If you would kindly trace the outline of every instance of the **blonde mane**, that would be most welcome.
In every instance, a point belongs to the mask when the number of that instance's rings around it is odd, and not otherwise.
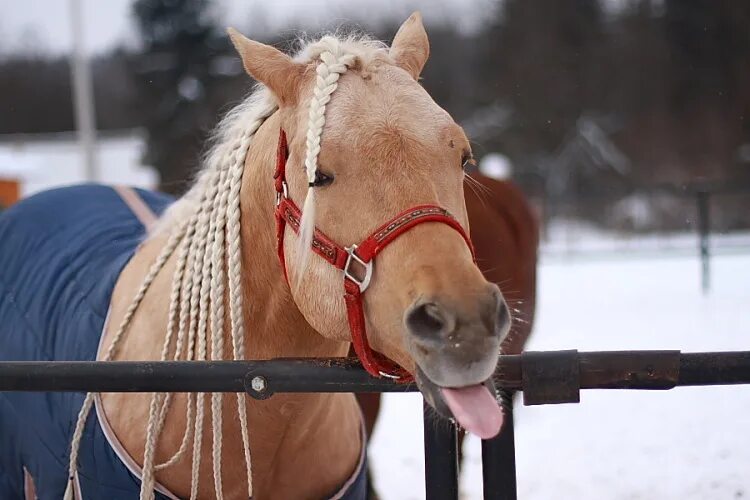
[[[253,93],[225,116],[214,133],[211,147],[191,189],[164,213],[149,236],[167,235],[169,240],[150,269],[122,320],[103,359],[108,361],[114,357],[134,315],[154,279],[172,255],[176,254],[175,270],[173,275],[167,329],[160,360],[224,360],[225,300],[227,289],[233,360],[245,359],[242,290],[240,219],[240,190],[248,148],[257,130],[278,108],[275,98],[265,86],[259,84]],[[328,35],[316,41],[303,43],[295,58],[296,62],[311,63],[317,61],[315,86],[310,100],[305,165],[308,182],[314,182],[326,107],[336,87],[339,76],[355,65],[364,70],[375,57],[388,59],[387,45],[362,36],[339,37]],[[172,457],[162,464],[155,464],[155,449],[173,397],[170,393],[155,393],[152,397],[147,428],[140,499],[154,499],[155,471],[175,464],[186,454],[192,440],[192,464],[191,499],[197,496],[203,427],[205,412],[203,395],[188,394],[186,430],[180,447]],[[223,498],[221,467],[222,393],[212,393],[211,398],[214,486],[217,499]],[[73,484],[82,433],[93,402],[93,393],[88,393],[79,414],[72,441],[69,469],[70,479],[65,495],[66,500],[73,499]],[[309,252],[314,226],[314,188],[309,188],[305,199],[300,234],[300,264],[297,272],[301,274]],[[248,485],[248,497],[252,498],[252,472],[245,395],[239,392],[237,399]],[[174,340],[174,352],[170,352]]]

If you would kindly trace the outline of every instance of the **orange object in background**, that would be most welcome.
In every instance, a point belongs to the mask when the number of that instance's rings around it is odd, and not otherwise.
[[[19,181],[7,179],[0,179],[0,210],[8,207],[17,201],[18,201],[20,194],[20,186]]]

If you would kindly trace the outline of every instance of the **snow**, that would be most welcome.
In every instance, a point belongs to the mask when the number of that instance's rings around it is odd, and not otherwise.
[[[580,404],[516,407],[516,450],[520,499],[684,499],[747,498],[750,494],[750,386],[682,388],[667,391],[583,391]],[[540,266],[538,317],[529,350],[576,349],[580,350],[677,349],[687,352],[749,349],[750,253],[739,254],[719,255],[712,260],[713,279],[711,292],[704,296],[700,290],[699,262],[695,255],[672,253],[628,259],[546,258]],[[384,396],[382,417],[374,433],[370,454],[377,489],[384,499],[424,499],[421,398],[418,394]],[[461,488],[462,498],[481,499],[481,463],[479,441],[471,437],[466,440]]]
[[[688,256],[694,255],[698,247],[698,232],[675,232],[671,233],[659,232],[643,234],[605,230],[593,226],[585,222],[573,220],[553,220],[547,231],[546,238],[542,243],[541,252],[544,257],[569,259],[574,256],[584,259],[599,258],[616,259],[632,257],[635,253],[644,258],[648,253],[651,257],[660,258],[673,256],[677,253]],[[740,252],[747,253],[750,249],[750,230],[727,233],[711,233],[709,240],[712,251],[724,253],[731,252]],[[686,217],[686,225],[695,225],[696,221]]]
[[[26,197],[40,191],[57,187],[85,182],[86,178],[80,150],[74,133],[0,136],[0,178],[19,180],[21,187],[21,196]],[[151,167],[142,165],[141,161],[146,139],[136,130],[126,130],[113,133],[101,134],[97,139],[98,180],[110,185],[119,184],[147,188],[155,188],[158,184],[158,173]]]

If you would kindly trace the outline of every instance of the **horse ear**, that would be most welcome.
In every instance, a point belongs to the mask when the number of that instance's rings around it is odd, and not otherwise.
[[[416,80],[419,76],[429,56],[429,42],[428,37],[422,22],[422,15],[418,12],[414,12],[401,26],[395,36],[389,53],[397,65],[405,70]]]
[[[269,88],[278,99],[280,105],[292,105],[296,103],[305,68],[303,64],[296,63],[287,55],[272,46],[248,39],[236,30],[228,27],[227,31],[231,40],[242,60],[244,68],[249,75]]]

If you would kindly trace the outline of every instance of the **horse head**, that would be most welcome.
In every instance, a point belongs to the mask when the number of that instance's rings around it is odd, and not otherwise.
[[[268,45],[252,41],[230,29],[230,34],[248,73],[273,92],[279,107],[284,174],[279,196],[301,210],[301,221],[292,216],[280,235],[281,258],[287,274],[293,299],[306,321],[325,338],[346,341],[352,340],[352,312],[343,299],[342,268],[354,275],[354,283],[368,282],[361,294],[366,341],[373,350],[392,361],[414,377],[426,400],[442,415],[456,418],[465,428],[485,438],[497,434],[503,420],[491,383],[503,339],[510,327],[510,314],[499,288],[485,280],[474,261],[470,243],[464,238],[468,225],[463,189],[464,169],[472,160],[471,146],[464,133],[447,112],[437,105],[417,80],[429,56],[429,42],[418,12],[403,23],[390,48],[371,42],[324,39],[308,48],[303,58],[292,58]],[[430,223],[416,224],[399,233],[370,263],[352,262],[356,244],[365,241],[386,222],[398,226],[397,213],[409,218],[411,208],[427,206],[440,212]],[[350,254],[326,260],[310,254],[317,241],[332,241],[332,248]]]

